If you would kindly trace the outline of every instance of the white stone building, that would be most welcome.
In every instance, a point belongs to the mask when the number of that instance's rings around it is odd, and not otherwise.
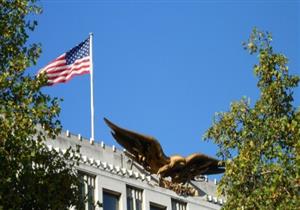
[[[78,136],[71,134],[67,131],[58,136],[56,140],[48,140],[47,144],[49,148],[62,152],[71,146],[74,148],[80,144],[81,162],[78,168],[84,180],[82,187],[82,193],[88,195],[90,201],[86,203],[86,209],[91,210],[95,209],[93,204],[97,202],[102,203],[104,207],[96,207],[96,209],[113,210],[219,210],[224,200],[216,197],[216,181],[211,181],[206,178],[201,181],[193,182],[192,184],[198,192],[198,196],[190,197],[179,196],[175,192],[158,186],[156,175],[151,175],[136,163],[126,156],[125,152],[116,148],[115,146],[107,146],[104,142],[98,143],[94,143],[84,139],[79,134]]]

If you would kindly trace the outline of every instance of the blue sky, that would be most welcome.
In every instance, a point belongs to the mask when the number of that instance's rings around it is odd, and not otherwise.
[[[94,49],[95,135],[97,142],[102,141],[110,145],[116,144],[102,118],[106,117],[123,127],[156,137],[160,142],[167,155],[177,154],[186,155],[195,152],[201,152],[215,157],[217,147],[211,142],[205,142],[201,140],[204,133],[211,126],[214,113],[228,110],[230,102],[248,96],[253,104],[259,95],[252,69],[257,60],[257,56],[250,56],[242,47],[242,42],[246,41],[253,27],[272,32],[274,40],[273,44],[276,51],[284,53],[290,60],[289,66],[292,73],[299,75],[300,69],[299,55],[300,43],[300,1],[281,0],[267,1],[248,0],[240,1],[229,0],[195,1],[167,1],[131,1],[51,0],[40,1],[44,10],[43,14],[37,17],[39,24],[37,29],[31,36],[31,42],[41,42],[43,52],[36,67],[30,70],[32,74],[52,60],[85,39],[91,31],[94,35]],[[64,128],[75,134],[79,133],[88,138],[90,137],[90,90],[89,75],[75,77],[67,83],[45,88],[42,90],[54,97],[64,98],[60,119]],[[300,91],[298,87],[295,92],[295,105],[299,106]]]

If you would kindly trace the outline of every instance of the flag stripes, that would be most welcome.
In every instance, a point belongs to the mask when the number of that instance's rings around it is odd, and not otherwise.
[[[48,79],[48,85],[51,85],[59,83],[67,82],[72,78],[77,75],[81,75],[90,73],[91,61],[89,51],[89,39],[86,40],[62,55],[55,59],[46,66],[39,71],[38,74],[45,73]]]

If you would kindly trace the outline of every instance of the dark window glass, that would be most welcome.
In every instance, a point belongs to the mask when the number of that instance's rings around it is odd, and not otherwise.
[[[88,188],[88,193],[87,197],[88,201],[88,210],[93,210],[95,209],[94,202],[94,187],[89,185]]]
[[[103,209],[106,210],[118,210],[119,208],[119,196],[108,192],[106,192],[104,190],[103,195]]]
[[[93,175],[88,174],[84,172],[79,171],[80,185],[79,187],[80,195],[82,201],[81,206],[77,209],[80,210],[95,210],[95,176]]]
[[[172,199],[171,203],[172,201],[172,210],[186,210],[186,205],[188,205],[184,202],[174,199]]]
[[[143,190],[135,187],[127,186],[127,210],[142,210],[142,200]]]
[[[136,200],[136,210],[142,210],[142,201],[140,200]]]
[[[129,197],[127,197],[127,210],[134,210],[133,203],[133,198]]]
[[[166,207],[158,205],[159,204],[155,204],[151,203],[150,206],[150,210],[166,210]]]
[[[86,193],[85,190],[85,186],[84,177],[80,175],[79,177],[80,179],[80,184],[79,189],[81,204],[79,208],[77,209],[81,210],[84,210],[85,208],[85,197]]]

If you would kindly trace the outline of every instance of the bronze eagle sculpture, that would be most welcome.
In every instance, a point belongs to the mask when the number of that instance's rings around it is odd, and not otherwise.
[[[126,149],[131,155],[133,159],[145,168],[149,172],[152,174],[158,174],[161,178],[170,177],[173,183],[186,183],[193,179],[199,175],[207,175],[223,173],[226,169],[221,165],[219,160],[212,158],[200,153],[194,153],[184,158],[184,157],[177,155],[171,156],[169,157],[165,155],[161,146],[155,138],[134,132],[120,127],[112,123],[108,119],[104,118],[104,120],[108,126],[112,129],[112,134],[116,141]]]

